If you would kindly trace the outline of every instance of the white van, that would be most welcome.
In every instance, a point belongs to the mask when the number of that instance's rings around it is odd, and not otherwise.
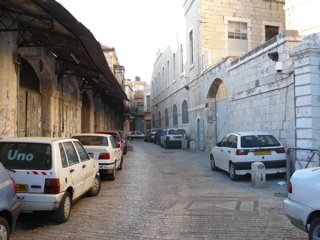
[[[57,222],[66,222],[70,214],[71,203],[82,196],[87,193],[91,196],[95,196],[100,192],[101,184],[99,173],[99,165],[97,160],[90,158],[88,154],[79,141],[75,139],[67,139],[47,137],[23,137],[0,140],[0,161],[9,170],[11,177],[15,180],[17,188],[17,196],[21,206],[21,212],[46,211],[54,211],[54,215]]]

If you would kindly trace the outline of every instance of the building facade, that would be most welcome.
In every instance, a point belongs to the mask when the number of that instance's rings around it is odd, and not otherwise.
[[[285,13],[283,9],[286,1],[257,1],[253,2],[241,1],[224,1],[186,0],[182,9],[182,18],[178,25],[178,31],[176,43],[169,46],[163,52],[158,51],[151,81],[152,90],[151,95],[152,123],[154,127],[183,127],[189,135],[190,140],[194,140],[200,150],[211,150],[212,146],[224,136],[228,131],[253,130],[267,130],[268,128],[255,127],[253,117],[248,123],[243,119],[240,127],[236,124],[238,116],[233,119],[233,110],[237,105],[231,104],[232,96],[236,96],[240,92],[253,88],[259,84],[256,80],[261,80],[264,70],[260,74],[256,72],[257,67],[263,67],[253,60],[250,64],[250,72],[245,71],[241,78],[235,72],[235,65],[231,68],[232,63],[241,57],[252,55],[252,51],[257,53],[262,44],[270,45],[277,35],[285,29]],[[245,65],[239,64],[237,70],[245,69]],[[270,81],[271,69],[266,77]],[[250,106],[248,97],[245,105]],[[263,61],[267,61],[266,57]],[[238,86],[235,90],[234,86]]]
[[[45,1],[37,2],[26,0],[20,1],[1,1],[0,7],[0,81],[1,85],[0,102],[1,113],[0,118],[0,138],[23,136],[41,136],[70,137],[74,134],[109,129],[122,129],[126,108],[124,102],[128,100],[123,89],[111,71],[103,54],[100,44],[95,40],[94,36],[65,9],[58,3],[54,1]]]

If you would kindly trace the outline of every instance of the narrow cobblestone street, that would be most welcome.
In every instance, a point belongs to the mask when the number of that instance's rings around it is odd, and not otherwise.
[[[283,212],[283,202],[285,198],[286,186],[281,186],[276,183],[284,180],[271,176],[267,178],[266,189],[255,189],[251,187],[251,177],[245,177],[236,182],[231,181],[228,174],[220,171],[212,172],[209,165],[209,153],[203,152],[192,153],[178,149],[165,149],[152,143],[147,143],[142,140],[130,140],[134,151],[129,151],[124,157],[123,169],[116,172],[116,181],[107,181],[103,180],[100,194],[96,197],[84,197],[73,204],[69,221],[63,224],[58,224],[53,221],[49,213],[24,214],[20,215],[15,232],[12,236],[12,240],[41,239],[162,239],[252,239],[280,240],[307,239],[307,234],[299,230],[291,224]]]

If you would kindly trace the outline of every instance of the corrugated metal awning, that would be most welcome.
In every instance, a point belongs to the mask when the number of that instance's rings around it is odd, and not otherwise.
[[[7,31],[16,31],[24,34],[20,34],[19,47],[45,47],[55,54],[59,60],[63,61],[65,67],[90,84],[95,90],[99,92],[107,99],[117,104],[122,104],[118,101],[128,100],[126,95],[123,89],[111,71],[105,58],[100,44],[86,27],[75,18],[59,3],[53,0],[0,0],[0,32]],[[30,37],[26,37],[25,31],[32,33]]]

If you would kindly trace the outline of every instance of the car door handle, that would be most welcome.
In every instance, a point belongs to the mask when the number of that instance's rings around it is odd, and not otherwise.
[[[87,165],[83,165],[82,168],[85,168],[86,166]]]
[[[226,151],[229,153],[231,153],[231,151]]]
[[[220,151],[223,152],[222,148]]]
[[[74,172],[75,170],[74,169],[70,169],[70,172]]]

